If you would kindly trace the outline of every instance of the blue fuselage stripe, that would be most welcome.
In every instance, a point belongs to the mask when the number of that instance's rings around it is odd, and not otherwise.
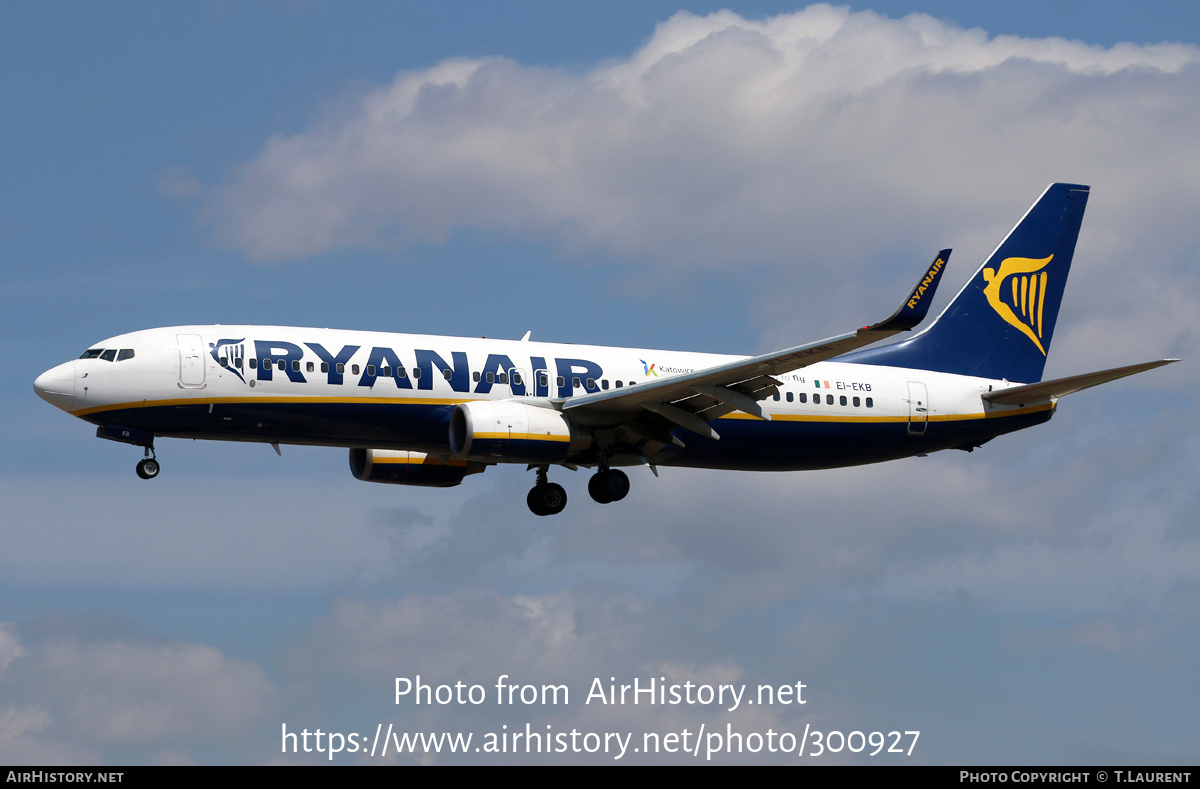
[[[342,447],[407,450],[446,455],[452,404],[268,402],[126,406],[88,414],[82,417],[98,425],[115,425],[144,430],[155,436]],[[712,423],[721,436],[717,441],[683,429],[673,432],[686,447],[667,451],[656,462],[666,465],[748,470],[792,470],[827,468],[876,462],[959,446],[978,444],[993,437],[1047,421],[1054,412],[1046,410],[1014,412],[1013,416],[929,422],[924,436],[909,435],[906,421],[880,422],[724,419]],[[640,463],[639,454],[632,451],[615,456],[614,464]],[[587,465],[590,457],[572,457],[572,461]]]

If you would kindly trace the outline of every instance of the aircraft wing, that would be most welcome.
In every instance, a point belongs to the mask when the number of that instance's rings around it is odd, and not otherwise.
[[[757,402],[776,393],[779,382],[772,377],[841,355],[915,327],[925,318],[951,251],[947,249],[941,251],[898,310],[885,321],[823,340],[733,362],[625,388],[572,397],[563,402],[563,413],[582,411],[633,415],[651,412],[669,421],[705,436],[719,438],[707,422],[738,409],[766,420],[770,418]]]
[[[990,392],[983,395],[983,399],[993,403],[1011,405],[1023,405],[1060,397],[1111,381],[1179,361],[1178,359],[1164,359],[1144,363],[1020,386]]]

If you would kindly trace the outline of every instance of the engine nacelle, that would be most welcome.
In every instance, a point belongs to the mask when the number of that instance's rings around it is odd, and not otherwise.
[[[356,478],[365,481],[404,485],[436,487],[449,487],[459,485],[465,475],[482,472],[487,464],[457,459],[444,460],[418,452],[353,448],[349,452],[350,469]]]
[[[509,401],[481,401],[458,404],[450,416],[449,441],[451,451],[457,458],[524,463],[554,463],[561,462],[590,444],[591,436],[573,424],[560,412],[552,409]]]

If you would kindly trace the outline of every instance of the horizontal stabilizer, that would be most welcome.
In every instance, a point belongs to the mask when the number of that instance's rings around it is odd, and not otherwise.
[[[996,404],[1020,405],[1057,398],[1105,383],[1179,361],[1178,359],[1164,359],[1134,365],[1025,385],[983,394],[983,399]]]

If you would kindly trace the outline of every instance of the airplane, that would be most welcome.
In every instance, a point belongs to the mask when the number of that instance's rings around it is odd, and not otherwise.
[[[1062,396],[1179,360],[1165,359],[1047,381],[1041,381],[1090,188],[1079,184],[1052,183],[935,320],[921,331],[893,344],[865,347],[915,328],[926,316],[951,252],[942,249],[895,313],[882,322],[815,342],[752,357],[533,342],[528,332],[520,341],[271,326],[181,326],[137,331],[101,341],[34,380],[35,393],[64,411],[96,425],[98,437],[144,448],[136,473],[145,480],[159,475],[155,438],[167,437],[268,443],[348,448],[351,473],[361,481],[449,488],[497,463],[524,464],[537,475],[526,504],[539,517],[563,512],[567,497],[562,486],[548,481],[549,466],[595,469],[587,490],[599,504],[623,500],[631,487],[623,466],[684,467],[765,471],[820,469],[885,461],[949,449],[974,450],[997,436],[1047,422]]]

